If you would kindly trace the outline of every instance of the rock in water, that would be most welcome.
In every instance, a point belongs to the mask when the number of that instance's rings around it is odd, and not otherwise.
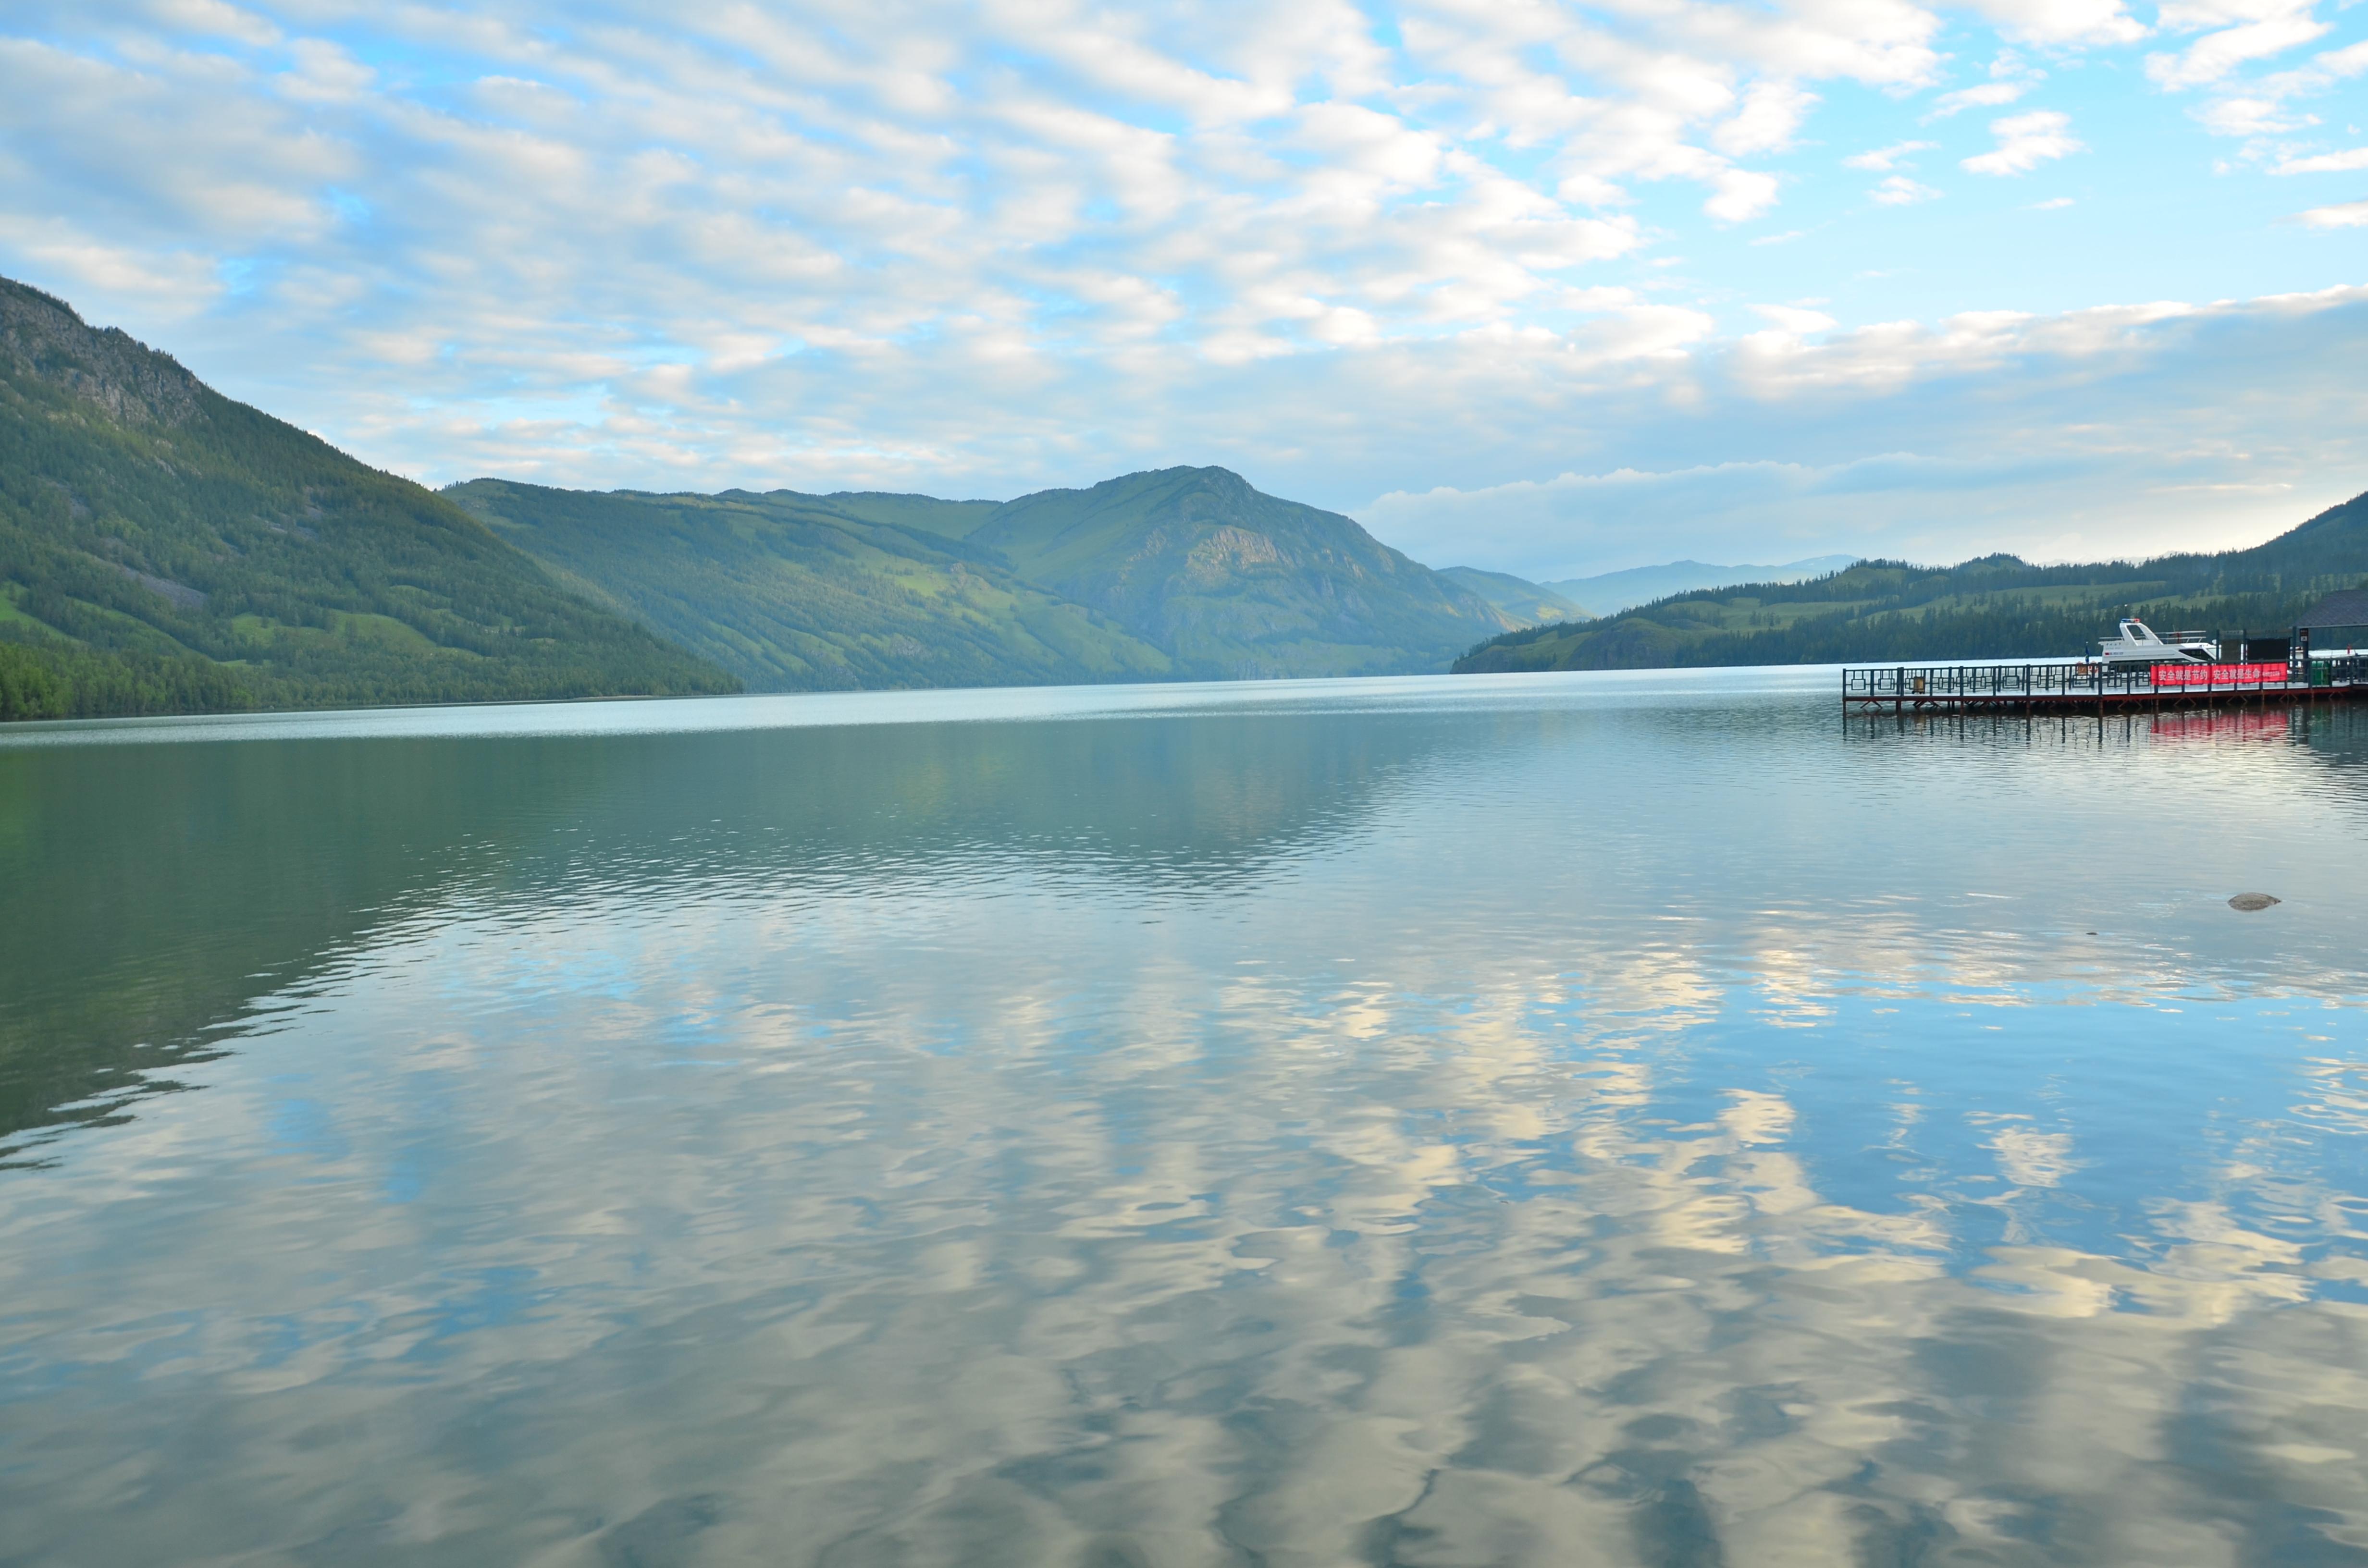
[[[2258,892],[2248,892],[2235,895],[2227,901],[2231,907],[2243,912],[2258,912],[2283,902],[2276,897]]]

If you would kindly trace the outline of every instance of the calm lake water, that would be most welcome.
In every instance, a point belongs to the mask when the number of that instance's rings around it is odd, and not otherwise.
[[[2305,1564],[2368,1562],[2368,716],[2332,711],[2073,721],[1843,722],[1828,670],[723,699],[44,726],[0,736],[0,1562],[27,1564]]]

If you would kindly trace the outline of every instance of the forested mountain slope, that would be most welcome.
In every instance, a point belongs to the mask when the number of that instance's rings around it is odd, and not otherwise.
[[[1223,468],[1178,468],[1123,476],[1087,489],[1046,491],[1008,502],[965,540],[1002,556],[1024,577],[1113,618],[1176,659],[1180,673],[1207,678],[1435,673],[1474,636],[1519,623],[1486,599],[1375,540],[1349,517],[1264,494]]]
[[[870,493],[593,494],[479,479],[444,492],[558,577],[723,666],[757,689],[826,689],[1438,672],[1475,637],[1530,620],[1377,543],[1349,518],[1264,495],[1224,469],[1179,469],[1118,478],[1089,490],[1043,492],[1004,504]]]
[[[116,331],[92,330],[62,301],[0,278],[0,718],[731,690],[733,679],[621,617],[576,597],[457,507],[415,483],[366,467],[301,430],[213,392],[177,363]]]
[[[966,504],[899,496],[817,497],[787,492],[708,495],[573,492],[484,479],[452,487],[444,493],[560,576],[734,674],[751,689],[829,689],[1076,683],[1166,678],[1175,671],[1170,658],[1108,619],[1024,581],[997,558],[951,535]]]
[[[1456,673],[1942,659],[1991,660],[2074,656],[2092,652],[2119,612],[2135,611],[2161,631],[2188,628],[2281,635],[2323,594],[2368,580],[2368,495],[2330,509],[2260,546],[2224,552],[2175,554],[2144,561],[2041,567],[1998,554],[1941,569],[1877,560],[1805,583],[1749,585],[1677,596],[1598,620],[1516,631],[1477,645],[1454,664]]]

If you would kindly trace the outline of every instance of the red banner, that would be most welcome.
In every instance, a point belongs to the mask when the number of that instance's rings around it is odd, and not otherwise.
[[[2192,664],[2155,665],[2151,672],[2153,684],[2158,687],[2234,686],[2284,683],[2289,677],[2289,666],[2283,663],[2196,665]]]

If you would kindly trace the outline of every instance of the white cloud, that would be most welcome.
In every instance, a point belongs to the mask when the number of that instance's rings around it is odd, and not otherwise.
[[[1457,107],[1474,129],[1518,149],[1550,149],[1549,166],[1565,198],[1599,205],[1624,200],[1635,184],[1683,179],[1707,188],[1702,210],[1720,223],[1743,222],[1770,209],[1782,184],[1770,171],[1738,167],[1736,160],[1785,150],[1817,101],[1814,84],[1838,80],[1892,89],[1921,85],[1939,63],[1930,41],[1940,24],[1927,9],[1898,0],[1857,0],[1844,8],[1809,4],[1777,12],[1724,4],[1626,7],[1611,13],[1549,6],[1480,6],[1452,0],[1415,0],[1398,11],[1398,31],[1427,102]]]
[[[2289,113],[2278,100],[2241,95],[2218,97],[2199,107],[2194,117],[2215,135],[2254,138],[2291,132],[2304,128],[2309,121]]]
[[[594,27],[535,0],[470,13],[419,9],[340,21],[335,40],[304,34],[321,17],[289,4],[240,10],[222,0],[96,0],[53,28],[82,47],[25,42],[20,124],[53,167],[0,187],[19,216],[63,216],[97,247],[207,211],[222,248],[289,244],[307,224],[336,244],[272,263],[279,288],[335,271],[392,310],[438,313],[435,325],[371,323],[372,341],[470,340],[479,329],[518,358],[539,316],[607,323],[594,335],[680,335],[635,306],[670,275],[686,313],[757,312],[768,342],[874,346],[916,332],[992,335],[1007,355],[1111,347],[1155,335],[1224,358],[1269,357],[1361,335],[1465,330],[1553,299],[1563,271],[1614,258],[1645,243],[1636,220],[1586,215],[1629,206],[1637,183],[1692,182],[1713,222],[1748,223],[1778,205],[1785,176],[1739,163],[1790,148],[1828,80],[1906,89],[1931,78],[1937,18],[1906,0],[1768,13],[1722,5],[1606,18],[1582,12],[1487,11],[1444,0],[1413,0],[1399,17],[1398,52],[1348,0],[1276,10],[1234,1],[1100,13],[1066,1],[981,9],[914,2],[889,19],[848,0],[686,12],[647,0],[611,0]],[[222,51],[176,55],[113,42],[154,28],[157,5]],[[1503,167],[1505,149],[1544,154],[1544,173]],[[97,211],[147,181],[157,199]]]
[[[294,68],[278,77],[280,93],[291,99],[316,104],[355,101],[370,89],[375,79],[375,71],[353,59],[345,50],[328,41],[308,39],[296,40],[290,49]]]
[[[2368,41],[2320,53],[2301,67],[2229,85],[2198,108],[2196,118],[2216,134],[2254,139],[2295,133],[2316,123],[2314,118],[2294,107],[2295,101],[2322,96],[2368,70]]]
[[[1361,521],[1418,559],[1463,562],[1549,580],[1676,558],[1758,562],[1839,551],[1946,562],[2000,548],[2050,560],[2149,553],[2264,538],[2368,485],[2368,439],[2343,414],[2352,357],[2368,347],[2368,286],[2238,303],[2116,306],[2046,317],[1998,312],[1862,326],[1817,337],[1779,330],[1707,346],[1691,359],[1684,396],[1633,397],[1588,419],[1573,456],[1611,460],[1540,467],[1557,478],[1401,489],[1357,510]]]
[[[1738,112],[1713,131],[1712,141],[1720,151],[1735,157],[1789,149],[1804,119],[1819,100],[1789,81],[1756,82],[1747,91]]]
[[[2017,101],[2044,80],[2046,73],[2032,68],[2017,51],[2000,50],[1988,67],[1989,83],[1944,94],[1935,100],[1932,108],[1924,118],[1927,122],[1951,118],[1970,108],[2001,107]]]
[[[2130,43],[2147,36],[2146,26],[2129,15],[2121,0],[1973,0],[1974,8],[2013,36],[2041,44],[2078,44],[2104,45]]]
[[[2368,147],[2351,149],[2338,153],[2285,158],[2270,169],[2273,175],[2287,176],[2351,171],[2368,167]]]
[[[1996,82],[1946,94],[1938,98],[1927,119],[1950,118],[1969,108],[2000,107],[2017,101],[2036,84],[2029,81]]]
[[[163,323],[179,324],[218,301],[227,290],[217,267],[202,255],[98,243],[67,223],[0,213],[0,244],[36,264],[30,270],[84,280],[91,289],[137,307],[142,316]]]
[[[158,21],[175,28],[233,40],[254,46],[268,46],[280,40],[279,29],[262,17],[220,0],[158,0],[150,12]]]
[[[317,131],[269,93],[256,74],[215,55],[165,53],[138,69],[102,62],[43,42],[0,37],[0,127],[36,154],[16,162],[0,194],[0,209],[19,222],[70,222],[99,202],[97,232],[86,229],[85,244],[101,250],[147,243],[178,250],[219,247],[236,255],[249,244],[300,241],[321,234],[331,220],[319,194],[322,187],[352,176],[363,165],[351,147]]]
[[[2066,197],[2059,197],[2030,204],[2028,210],[2037,211],[2057,210],[2069,208],[2076,204],[2074,199]]]
[[[1724,338],[1714,313],[1769,292],[1843,294],[1843,281],[1767,282],[1767,263],[1838,267],[1917,309],[1920,214],[1915,95],[1944,86],[1939,15],[1905,0],[1563,6],[1406,0],[1384,28],[1344,0],[1279,8],[1238,0],[1096,10],[1080,3],[831,0],[701,9],[623,0],[570,14],[543,0],[382,11],[195,0],[161,26],[152,0],[44,8],[39,38],[0,36],[0,265],[171,348],[208,377],[385,465],[440,481],[490,471],[584,484],[798,484],[1004,494],[1173,461],[1228,461],[1279,490],[1338,507],[1388,489],[1485,491],[1512,475],[1797,461],[1820,472],[1894,450],[1979,469],[1975,436],[2019,454],[2026,435],[1978,401],[1987,388],[2063,441],[2078,404],[2019,393],[2044,360],[2067,377],[2184,363],[2159,344],[2192,320],[2238,333],[2242,314],[1986,315],[1843,328],[1804,301]],[[2119,6],[2000,4],[1983,13],[2055,70],[2100,146],[2132,141],[2100,94],[2113,86],[2176,118],[2145,85],[2059,62],[2126,38]],[[2279,114],[2368,68],[2362,46],[2344,46],[2275,75],[2234,72],[2208,106],[2248,96]],[[2006,113],[1975,172],[2021,173],[2078,148],[2064,115]],[[1868,197],[1771,233],[1797,189],[1833,195],[1834,161],[1878,176]],[[2007,102],[2038,77],[2019,52],[1966,42],[1956,16],[1949,45],[1987,64],[1986,102]],[[2344,208],[2315,208],[2282,233],[2323,258]],[[2270,379],[2295,432],[2320,430],[2341,394],[2305,406]],[[2166,49],[2252,23],[2177,14]],[[2345,155],[2296,142],[2247,156],[2264,168]],[[1827,98],[1884,129],[1836,147]],[[2134,411],[2114,426],[2131,451],[2155,438]],[[2348,435],[2319,435],[2320,455],[2346,461]],[[1904,254],[1856,249],[1878,227]]]
[[[2368,199],[2307,210],[2297,215],[2297,221],[2307,226],[2321,229],[2368,227]]]
[[[2211,28],[2181,52],[2151,54],[2146,62],[2149,78],[2173,91],[2214,84],[2248,62],[2275,56],[2325,36],[2331,28],[2313,16],[2313,0],[2201,0],[2197,3],[2176,3],[2162,6],[2157,19],[2166,30],[2183,31]]]
[[[1783,333],[1798,336],[1828,332],[1838,324],[1835,318],[1819,311],[1794,305],[1763,304],[1751,307]]]
[[[2045,163],[2085,150],[2083,144],[2069,135],[2069,117],[2060,112],[2042,110],[1995,120],[1989,127],[1998,144],[1992,152],[1961,160],[1961,166],[1970,172],[1988,176],[2006,176],[2025,174]]]
[[[2263,78],[2259,85],[2260,89],[2280,97],[2317,95],[2330,90],[2348,79],[2368,73],[2368,40],[2347,47],[2320,53],[2304,66]]]
[[[1913,166],[1910,154],[1937,149],[1938,143],[1922,141],[1906,141],[1846,157],[1842,162],[1846,167],[1873,172],[1888,172],[1901,166]]]
[[[1870,199],[1879,205],[1893,206],[1908,205],[1934,199],[1941,194],[1939,190],[1924,185],[1905,175],[1895,175],[1885,179],[1869,192]]]
[[[1702,204],[1704,212],[1724,223],[1736,223],[1753,220],[1776,205],[1781,183],[1775,175],[1757,171],[1727,170],[1716,176],[1716,193]]]
[[[690,316],[755,314],[768,342],[855,347],[916,332],[950,334],[1008,357],[1118,347],[1175,331],[1221,358],[1326,347],[1376,333],[1440,331],[1490,321],[1548,291],[1558,273],[1622,254],[1640,242],[1634,220],[1583,218],[1387,109],[1325,98],[1293,107],[1288,84],[1347,73],[1357,51],[1320,28],[1269,59],[1257,24],[1229,40],[1244,74],[1160,64],[1140,37],[1061,38],[1057,62],[1217,127],[1202,131],[1139,124],[1028,81],[990,84],[967,103],[945,80],[968,47],[991,53],[1008,40],[936,35],[798,33],[776,19],[726,12],[716,33],[581,34],[572,51],[539,38],[471,35],[502,64],[461,96],[386,84],[342,47],[298,38],[269,75],[215,57],[170,57],[145,72],[34,44],[0,42],[0,74],[24,83],[16,101],[41,135],[113,171],[85,185],[155,187],[147,220],[199,215],[227,246],[279,243],[371,213],[369,242],[316,259],[357,278],[402,271],[436,279],[447,317],[439,333],[513,359],[534,352],[529,320],[650,324],[651,305],[674,294]],[[121,225],[64,190],[70,155],[39,195],[17,181],[16,200]],[[1087,266],[1054,251],[1082,244],[1097,253]],[[754,51],[773,72],[746,70],[737,50]],[[1265,115],[1254,139],[1235,123]],[[375,326],[380,341],[418,335]]]

